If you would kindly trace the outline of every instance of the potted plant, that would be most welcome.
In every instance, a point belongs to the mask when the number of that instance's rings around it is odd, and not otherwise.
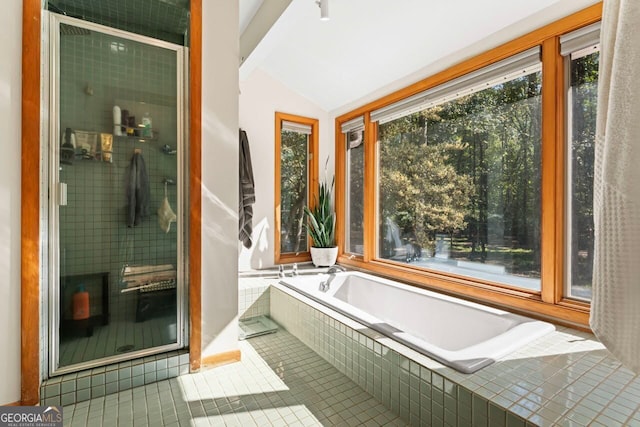
[[[313,242],[311,249],[311,256],[313,264],[317,267],[334,265],[336,261],[338,252],[338,248],[335,243],[335,213],[332,202],[332,192],[334,184],[334,179],[332,179],[331,185],[328,185],[325,178],[325,182],[320,182],[317,199],[311,209],[305,206],[305,211],[307,218],[307,231]],[[325,169],[325,176],[326,178],[326,167]]]

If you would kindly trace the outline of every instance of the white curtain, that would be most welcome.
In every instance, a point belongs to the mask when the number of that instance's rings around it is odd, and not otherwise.
[[[594,189],[595,255],[594,259],[593,292],[590,321],[592,330],[601,341],[622,363],[636,372],[640,372],[640,0],[604,0],[604,8],[602,26],[595,156]]]

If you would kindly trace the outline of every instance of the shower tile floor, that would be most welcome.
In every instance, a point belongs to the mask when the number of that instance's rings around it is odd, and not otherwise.
[[[64,407],[64,426],[239,426],[405,426],[404,422],[300,341],[284,330],[239,342],[243,361],[155,383]]]
[[[113,320],[107,325],[94,327],[93,333],[90,337],[80,336],[71,337],[60,342],[60,366],[66,366],[86,361],[120,354],[126,352],[135,351],[167,344],[173,342],[167,335],[167,325],[175,321],[175,316],[154,317],[138,323],[134,319],[128,320]]]

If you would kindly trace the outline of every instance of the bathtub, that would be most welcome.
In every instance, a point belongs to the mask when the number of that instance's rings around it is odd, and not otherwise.
[[[437,361],[464,373],[472,373],[486,366],[555,329],[551,324],[437,293],[413,287],[372,275],[356,272],[342,272],[336,274],[327,292],[318,291],[320,282],[329,279],[327,274],[281,278],[281,284],[352,319]]]

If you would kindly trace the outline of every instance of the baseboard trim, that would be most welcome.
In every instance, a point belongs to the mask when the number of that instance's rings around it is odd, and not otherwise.
[[[210,368],[219,366],[240,361],[241,359],[241,350],[232,350],[234,351],[225,352],[212,355],[201,358],[201,364],[203,368]]]

